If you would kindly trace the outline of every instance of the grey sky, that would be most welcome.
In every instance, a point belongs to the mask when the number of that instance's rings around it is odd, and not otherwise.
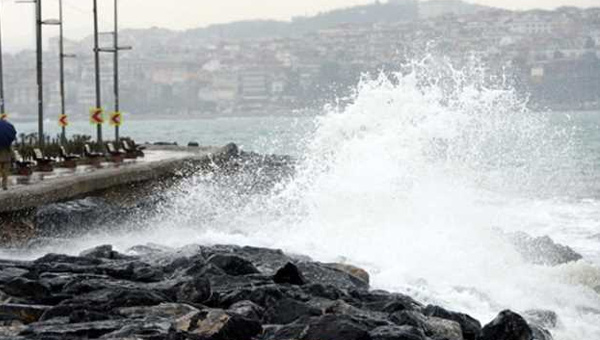
[[[211,0],[120,0],[122,27],[141,28],[154,26],[175,29],[186,29],[216,23],[259,18],[288,19],[293,16],[313,14],[330,9],[374,2],[373,0]],[[5,50],[12,51],[33,46],[34,20],[33,22],[34,4],[18,4],[13,0],[0,0],[2,7],[2,23]],[[68,38],[79,38],[90,34],[92,27],[91,0],[64,0],[65,30]],[[551,8],[563,5],[580,6],[600,6],[600,0],[468,0],[472,2],[515,9],[523,9],[536,7]],[[98,0],[102,19],[101,30],[109,31],[112,24],[112,0]],[[57,18],[57,0],[42,0],[44,5],[44,18]],[[57,27],[47,27],[45,31],[46,36],[56,35]]]

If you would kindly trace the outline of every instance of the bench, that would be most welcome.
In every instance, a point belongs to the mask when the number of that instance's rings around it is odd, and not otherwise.
[[[24,159],[18,150],[13,150],[12,153],[13,161],[16,166],[16,174],[22,176],[28,176],[32,175],[33,171],[32,167],[34,166],[34,163],[29,161],[24,160]]]
[[[66,168],[70,168],[72,169],[77,167],[77,162],[81,157],[77,155],[73,154],[68,154],[63,146],[60,146],[60,158],[64,159],[63,160],[63,163]]]
[[[110,156],[112,161],[116,163],[119,163],[123,161],[123,159],[126,154],[127,153],[123,151],[116,148],[112,142],[108,142],[105,146],[107,151]]]
[[[84,157],[88,160],[90,164],[95,165],[100,165],[100,164],[102,160],[106,156],[102,153],[97,152],[93,152],[89,144],[85,144],[84,147]]]
[[[142,158],[145,157],[143,150],[145,150],[145,147],[138,146],[133,142],[129,142],[128,140],[124,140],[123,139],[122,144],[123,149],[126,153],[125,157],[128,159],[134,159],[140,157]]]
[[[34,151],[34,159],[37,164],[37,171],[44,172],[53,172],[54,170],[54,165],[55,161],[51,158],[47,157],[44,156],[42,151],[38,148],[34,148],[33,153]]]

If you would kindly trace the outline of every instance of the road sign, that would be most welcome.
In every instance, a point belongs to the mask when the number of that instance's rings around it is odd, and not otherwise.
[[[122,124],[123,120],[122,113],[120,112],[113,112],[110,117],[110,118],[109,122],[111,126],[120,127]]]
[[[69,126],[68,116],[64,114],[63,114],[59,116],[59,118],[58,122],[60,127],[65,127]]]
[[[0,120],[8,120],[8,114],[4,113],[5,114],[0,114]]]
[[[94,108],[90,109],[90,123],[94,125],[100,125],[104,124],[104,117],[103,112],[104,112],[102,108]]]

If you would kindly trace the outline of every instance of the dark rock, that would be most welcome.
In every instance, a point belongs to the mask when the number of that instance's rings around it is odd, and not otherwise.
[[[77,338],[82,339],[93,339],[98,338],[106,334],[119,330],[129,323],[125,320],[112,320],[108,321],[102,321],[71,324],[61,323],[34,323],[25,328],[19,335],[27,337],[36,337],[42,339],[73,339]]]
[[[390,320],[396,324],[402,326],[411,326],[429,334],[432,332],[428,331],[427,322],[427,317],[420,312],[414,311],[403,310],[395,312],[390,315]]]
[[[275,302],[284,298],[284,294],[276,284],[256,287],[246,288],[235,290],[221,296],[219,300],[220,305],[224,308],[228,308],[235,303],[246,300],[251,301],[262,307],[267,307]]]
[[[475,340],[481,332],[482,327],[479,321],[465,314],[449,311],[443,308],[438,306],[428,305],[424,310],[424,314],[427,316],[431,316],[454,321],[460,324],[462,330],[463,336],[465,340]]]
[[[114,260],[133,259],[132,257],[126,256],[115,251],[113,249],[112,245],[105,245],[99,246],[82,252],[79,256],[82,257],[86,257],[102,259]]]
[[[227,340],[231,339],[240,340],[249,340],[262,333],[262,326],[259,321],[244,318],[238,315],[221,310],[213,309],[208,309],[200,312],[192,321],[187,332],[202,339],[219,340]]]
[[[349,274],[361,280],[368,285],[370,284],[370,276],[368,272],[361,268],[347,264],[337,263],[324,264],[329,267]]]
[[[23,269],[24,268],[10,267],[6,267],[1,269],[0,270],[0,284],[4,284],[9,281],[13,279],[18,277],[22,277],[29,273],[29,270]]]
[[[308,282],[335,286],[341,289],[354,289],[367,290],[370,286],[362,280],[341,270],[331,268],[319,263],[306,262],[296,264],[299,270]]]
[[[236,303],[235,303],[229,307],[228,311],[236,314],[241,316],[245,318],[259,321],[262,320],[263,316],[265,312],[264,308],[261,307],[254,303],[250,301],[241,301]]]
[[[208,263],[212,264],[221,269],[229,275],[234,276],[239,276],[253,274],[258,274],[260,273],[256,267],[249,261],[243,258],[233,255],[229,255],[215,254],[208,259]]]
[[[325,316],[309,319],[308,326],[301,334],[300,340],[371,340],[370,336],[367,330],[357,323],[351,318],[347,316],[335,315],[325,315]]]
[[[389,313],[393,313],[397,311],[408,310],[417,310],[423,307],[422,305],[410,297],[399,293],[391,293],[383,291],[368,291],[360,289],[362,290],[354,290],[350,291],[350,299],[346,300],[352,303],[351,299],[357,301],[357,307],[367,309],[374,311]]]
[[[121,307],[146,306],[154,306],[162,303],[171,302],[166,296],[157,292],[140,288],[121,288],[117,289],[104,289],[81,295],[62,302],[60,306],[79,305],[87,305],[96,310],[102,310],[106,311]]]
[[[348,294],[335,286],[316,283],[317,284],[308,284],[303,286],[302,289],[305,293],[311,296],[324,298],[331,300],[336,300],[348,297]]]
[[[280,250],[252,247],[243,247],[236,250],[236,253],[252,262],[260,272],[266,275],[274,275],[277,270],[278,270],[286,264],[292,262],[292,259]]]
[[[311,307],[305,303],[287,298],[278,301],[268,308],[264,314],[263,322],[267,324],[286,324],[294,322],[300,318],[304,318],[316,316],[320,316],[323,313],[318,309]]]
[[[200,311],[196,308],[187,304],[171,303],[164,303],[156,306],[144,307],[130,307],[122,308],[118,310],[119,315],[131,319],[142,319],[150,317],[165,318],[177,321],[183,318],[187,318],[196,314]]]
[[[460,324],[454,321],[440,318],[436,317],[428,317],[426,327],[428,335],[435,339],[456,340],[464,340],[463,336],[462,331]]]
[[[118,330],[103,336],[99,339],[122,340],[129,340],[133,339],[140,340],[168,340],[172,339],[175,340],[175,331],[170,320],[165,319],[155,318],[150,318],[138,323],[129,324]]]
[[[92,322],[109,320],[116,319],[112,315],[105,313],[97,312],[84,309],[76,309],[69,314],[69,323],[77,323]]]
[[[18,320],[23,323],[26,324],[37,322],[45,311],[51,307],[45,306],[28,305],[10,304],[0,304],[0,319],[5,320]]]
[[[299,323],[294,323],[283,326],[279,325],[269,325],[263,326],[264,331],[262,335],[261,340],[291,340],[300,339],[305,330],[308,328],[306,325]]]
[[[276,272],[273,278],[273,281],[278,284],[304,285],[306,281],[304,277],[300,271],[295,265],[291,263],[287,263],[287,264]]]
[[[360,309],[350,305],[344,301],[338,300],[326,309],[325,313],[328,314],[343,315],[352,317],[355,321],[367,329],[371,329],[382,326],[392,325],[392,322],[389,321],[387,317],[387,313],[384,313]]]
[[[3,288],[4,292],[12,296],[29,299],[32,301],[40,301],[50,296],[51,293],[49,287],[46,286],[36,281],[26,279],[22,277],[18,277],[6,283]]]
[[[93,230],[100,226],[108,225],[120,220],[121,209],[109,203],[103,199],[90,197],[81,200],[52,204],[38,208],[35,216],[36,236],[41,237],[51,237],[70,236]]]
[[[520,232],[508,235],[508,239],[513,243],[517,250],[526,261],[533,264],[551,266],[555,266],[567,263],[579,261],[583,258],[582,256],[569,247],[555,243],[551,238],[547,236],[535,238],[525,233]]]
[[[507,310],[502,312],[489,324],[483,328],[479,340],[531,340],[533,336],[533,332],[523,317],[511,311]]]
[[[205,277],[194,277],[189,281],[182,283],[177,289],[176,296],[177,302],[190,303],[202,303],[210,299],[212,294],[211,285],[209,280]]]
[[[426,337],[423,331],[417,328],[409,326],[383,326],[375,329],[369,332],[372,340],[426,340]]]
[[[60,264],[71,265],[75,265],[84,267],[91,266],[98,266],[104,262],[100,259],[91,258],[83,257],[77,257],[65,255],[57,254],[48,254],[32,262],[36,265],[36,269],[37,268],[44,264],[50,264],[55,265]]]
[[[164,280],[165,275],[162,269],[139,261],[129,262],[121,262],[116,263],[112,262],[103,264],[96,267],[95,271],[101,274],[110,276],[114,278],[118,279],[142,282],[159,282]]]

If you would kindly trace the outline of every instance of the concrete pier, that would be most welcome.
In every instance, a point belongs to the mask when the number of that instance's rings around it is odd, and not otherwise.
[[[43,205],[73,199],[111,188],[154,180],[175,175],[184,169],[205,163],[211,162],[212,159],[221,157],[229,152],[230,148],[205,147],[201,148],[171,147],[157,147],[151,146],[145,151],[146,157],[124,162],[120,164],[110,163],[102,163],[100,168],[89,166],[81,166],[74,170],[64,169],[57,169],[51,173],[35,173],[31,176],[25,177],[11,177],[11,185],[8,191],[0,191],[0,213],[12,212],[30,209]]]

